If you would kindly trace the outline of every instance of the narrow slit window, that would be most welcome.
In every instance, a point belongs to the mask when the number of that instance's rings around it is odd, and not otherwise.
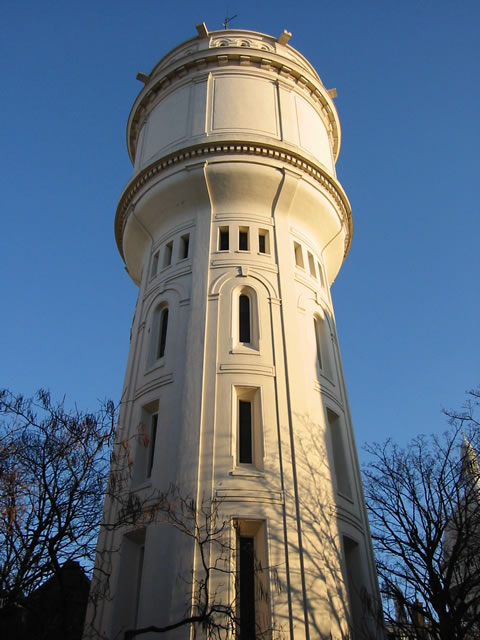
[[[251,343],[251,322],[250,299],[248,295],[243,294],[239,296],[239,342],[244,343]]]
[[[188,258],[189,250],[190,235],[188,234],[184,234],[186,235],[181,236],[180,243],[180,259],[183,260],[187,258]]]
[[[249,233],[248,228],[242,227],[240,228],[239,229],[239,250],[244,251],[248,251],[249,249]]]
[[[350,498],[352,494],[347,465],[343,438],[342,433],[342,426],[339,416],[331,410],[327,408],[327,415],[331,440],[333,453],[334,468],[338,492]]]
[[[239,536],[239,569],[238,573],[239,585],[239,606],[240,610],[239,623],[239,636],[240,640],[250,640],[256,637],[255,591],[255,566],[254,537]]]
[[[294,242],[294,248],[295,260],[296,266],[303,268],[304,268],[303,252],[300,244],[296,242]]]
[[[320,369],[322,369],[322,344],[323,324],[323,320],[318,317],[314,317],[314,330],[315,334],[316,346],[317,362]]]
[[[137,556],[137,571],[135,591],[134,619],[134,626],[136,627],[138,623],[139,611],[140,607],[141,595],[141,588],[143,576],[144,562],[145,548],[144,544],[138,547]]]
[[[268,230],[263,229],[259,229],[259,234],[258,238],[259,246],[259,253],[268,254],[270,253],[269,238],[269,234]]]
[[[147,478],[151,477],[155,454],[155,449],[157,436],[158,420],[158,414],[153,414],[150,419],[149,440],[149,452],[147,470]]]
[[[358,543],[344,535],[343,541],[347,587],[350,607],[354,628],[360,628],[364,620],[363,604],[361,596],[362,592],[362,567],[360,549]]]
[[[117,593],[118,597],[113,604],[112,629],[112,637],[123,637],[124,629],[137,628],[142,614],[142,586],[144,570],[145,542],[145,529],[136,528],[123,536],[121,543],[121,552],[118,566],[119,572],[119,580]],[[48,637],[54,637],[54,633]]]
[[[162,309],[160,316],[159,335],[157,353],[157,359],[162,358],[165,354],[168,324],[168,318],[169,312],[167,307]]]
[[[152,261],[150,277],[152,278],[157,274],[159,261],[159,252],[157,251],[153,256]]]
[[[239,463],[252,464],[253,460],[252,421],[252,402],[244,400],[239,400],[238,413],[239,411]]]
[[[166,243],[164,251],[164,257],[163,266],[166,267],[170,265],[172,260],[173,245],[173,241],[169,241],[171,242]]]
[[[221,227],[219,230],[219,251],[228,251],[229,249],[229,228],[227,227]]]
[[[311,276],[312,276],[316,279],[317,277],[315,268],[315,264],[313,255],[309,252],[308,253],[308,257],[309,269]]]
[[[325,280],[323,270],[321,265],[317,262],[318,273],[319,273],[321,285],[324,289],[326,288],[325,284]]]
[[[156,444],[158,440],[158,414],[159,402],[157,400],[142,407],[141,414],[140,424],[138,432],[133,469],[133,484],[138,485],[150,479],[155,461],[157,459]]]
[[[269,564],[267,550],[264,521],[252,520],[240,520],[235,522],[235,527],[237,531],[236,544],[237,549],[236,560],[236,590],[237,596],[236,609],[238,624],[237,639],[244,640],[253,640],[257,638],[270,638],[272,630],[269,591]]]

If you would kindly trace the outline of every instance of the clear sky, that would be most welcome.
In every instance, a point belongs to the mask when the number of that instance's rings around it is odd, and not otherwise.
[[[241,1],[229,0],[228,15],[238,14],[231,26],[279,35],[285,27],[294,34],[289,42],[312,62],[327,88],[337,87],[343,139],[337,174],[352,204],[354,224],[353,246],[332,290],[347,383],[358,444],[391,436],[401,441],[417,433],[443,430],[442,407],[461,407],[466,389],[480,384],[479,280],[480,262],[479,182],[480,116],[480,1],[429,0]],[[114,242],[113,222],[117,201],[132,172],[125,145],[125,128],[129,110],[142,85],[134,78],[139,70],[148,72],[171,47],[196,35],[195,24],[205,21],[210,30],[222,28],[228,2],[91,0],[71,1],[4,0],[0,7],[1,212],[0,261],[3,284],[1,323],[0,385],[29,395],[40,386],[50,388],[54,396],[93,410],[101,398],[120,399],[137,290],[125,272]]]

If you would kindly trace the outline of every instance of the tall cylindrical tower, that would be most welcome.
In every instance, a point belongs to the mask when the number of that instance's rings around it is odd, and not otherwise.
[[[198,608],[199,588],[205,582],[204,554],[208,556],[210,596],[233,618],[234,633],[241,638],[373,638],[378,592],[360,476],[339,351],[330,288],[350,247],[352,228],[350,205],[334,171],[340,147],[340,125],[332,97],[309,62],[289,45],[286,31],[278,39],[252,31],[234,30],[210,32],[200,24],[197,36],[173,49],[147,74],[138,75],[144,83],[128,119],[127,142],[135,173],[121,196],[115,219],[116,240],[130,276],[139,287],[117,439],[129,453],[128,486],[117,489],[144,508],[172,486],[171,510],[180,509],[181,498],[193,498],[198,511],[217,513],[215,538],[208,548],[155,515],[155,510],[122,526],[105,527],[100,537],[95,586],[108,576],[108,597],[99,598],[89,613],[89,634],[96,630],[113,640],[127,629],[170,625]],[[105,522],[116,522],[115,500],[106,499]],[[188,638],[189,625],[181,626],[167,637]]]

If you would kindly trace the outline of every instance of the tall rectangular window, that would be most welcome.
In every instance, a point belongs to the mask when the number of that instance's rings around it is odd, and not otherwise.
[[[323,329],[324,331],[323,323],[323,319],[315,315],[314,320],[314,326],[316,345],[317,362],[320,369],[322,369],[322,355]]]
[[[270,253],[269,234],[268,230],[263,229],[259,229],[258,233],[259,253],[268,254]]]
[[[322,267],[318,261],[317,263],[318,273],[319,273],[321,285],[324,289],[326,288],[325,284],[325,280],[323,271]]]
[[[251,308],[249,295],[241,294],[238,299],[239,303],[239,342],[244,343],[251,343]]]
[[[315,269],[315,264],[313,255],[309,252],[308,253],[308,259],[310,275],[315,278],[317,278],[316,272]]]
[[[124,535],[122,541],[119,556],[119,575],[116,596],[114,603],[112,620],[111,637],[123,637],[125,629],[136,628],[140,624],[142,596],[141,598],[143,576],[145,568],[144,564],[146,529],[137,529]]]
[[[261,412],[261,394],[259,388],[249,387],[235,387],[234,392],[234,402],[233,413],[235,422],[233,435],[235,443],[235,455],[236,465],[242,466],[244,465],[249,468],[249,472],[255,472],[263,470],[263,436]]]
[[[327,408],[327,415],[333,455],[334,468],[338,491],[344,495],[350,498],[352,497],[349,475],[349,470],[347,466],[347,459],[344,442],[342,434],[342,427],[339,416],[331,410]]]
[[[252,403],[248,400],[239,400],[239,405],[238,409],[239,415],[239,463],[253,464],[253,450],[252,427]]]
[[[158,434],[160,427],[158,418],[159,410],[159,400],[154,400],[141,408],[138,431],[136,435],[136,442],[134,463],[132,471],[132,485],[135,486],[143,484],[151,478],[152,473],[155,461],[158,456],[156,449],[156,444],[158,440]]]
[[[268,558],[265,533],[265,522],[257,520],[240,520],[235,522],[237,537],[236,579],[237,606],[236,616],[239,622],[237,636],[241,640],[254,640],[258,638],[270,638],[272,629],[268,587]]]
[[[150,421],[148,438],[149,440],[149,451],[147,469],[147,478],[151,477],[155,454],[155,449],[157,436],[158,420],[158,413],[154,413],[151,417]]]
[[[248,251],[249,249],[249,229],[246,227],[240,227],[239,230],[239,250],[244,251]]]
[[[168,318],[169,312],[168,307],[164,307],[160,310],[159,325],[159,329],[157,349],[157,353],[156,355],[157,359],[162,358],[165,354],[166,343],[168,326]]]
[[[294,242],[294,251],[296,267],[297,266],[304,268],[303,252],[300,244],[296,242]]]
[[[181,261],[182,260],[188,258],[189,250],[190,234],[186,234],[181,236],[180,241],[180,253],[179,257]]]
[[[142,545],[138,547],[137,554],[137,576],[135,592],[134,617],[134,628],[138,625],[139,612],[140,606],[140,602],[141,588],[143,576],[144,560],[145,547],[143,543]]]
[[[349,599],[350,613],[354,629],[361,629],[365,620],[363,608],[364,607],[361,596],[362,592],[362,571],[360,549],[358,543],[346,536],[343,536],[344,558],[346,577],[346,581]]]
[[[157,274],[159,261],[159,251],[157,251],[153,256],[152,261],[150,277],[152,278]]]
[[[239,587],[239,605],[240,609],[239,622],[239,634],[240,640],[253,640],[256,638],[255,609],[255,568],[254,537],[240,535],[239,540],[239,569],[238,573]]]
[[[164,254],[163,267],[166,267],[170,265],[172,260],[173,245],[173,241],[169,241],[171,242],[166,243],[164,249]]]
[[[229,249],[229,228],[227,227],[220,227],[219,230],[219,240],[218,247],[219,251],[228,251]]]

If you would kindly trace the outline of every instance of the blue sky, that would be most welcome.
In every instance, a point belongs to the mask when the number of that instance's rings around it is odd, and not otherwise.
[[[417,433],[443,430],[441,407],[461,407],[466,389],[480,384],[479,279],[480,275],[478,173],[480,94],[480,3],[476,0],[388,0],[320,2],[228,2],[229,15],[239,14],[230,26],[279,35],[285,27],[294,34],[289,42],[312,62],[327,88],[337,87],[343,139],[337,174],[352,204],[354,223],[353,246],[332,290],[350,401],[358,444],[391,436],[402,442]],[[41,386],[85,408],[94,408],[99,398],[119,399],[125,369],[136,290],[124,270],[113,238],[113,219],[118,199],[132,172],[124,141],[128,112],[142,85],[134,78],[139,70],[148,72],[171,47],[195,35],[195,24],[204,21],[210,30],[221,28],[227,8],[225,2],[170,2],[147,0],[137,4],[123,0],[71,2],[5,0],[0,7],[0,51],[2,144],[0,261],[3,284],[1,327],[0,385],[28,395]]]

